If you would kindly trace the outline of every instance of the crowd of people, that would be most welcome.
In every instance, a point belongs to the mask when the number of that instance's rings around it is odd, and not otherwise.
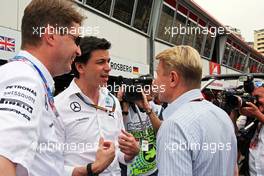
[[[75,8],[72,2],[65,0],[32,0],[26,8],[22,20],[22,42],[21,51],[8,63],[0,67],[0,176],[91,176],[95,175],[162,176],[202,176],[224,176],[239,175],[239,167],[238,160],[241,156],[235,130],[236,126],[226,112],[205,99],[201,92],[202,60],[198,52],[190,46],[177,46],[169,48],[159,53],[156,57],[158,64],[156,69],[157,75],[152,84],[159,89],[140,90],[141,98],[131,102],[124,98],[125,90],[121,87],[118,92],[112,93],[106,88],[111,68],[109,64],[111,43],[107,39],[91,36],[80,37],[78,30],[85,18]],[[241,108],[238,114],[259,119],[249,144],[244,175],[264,175],[264,130],[263,126],[264,118],[264,87],[256,87],[253,93],[258,99],[258,106],[248,102],[246,107]],[[75,75],[68,88],[54,97],[54,77],[72,71]],[[53,30],[55,26],[74,29],[74,34],[59,30]],[[40,35],[35,35],[32,30],[37,27],[43,27]],[[245,122],[242,126],[247,124],[247,119],[240,117],[237,123],[241,124]]]

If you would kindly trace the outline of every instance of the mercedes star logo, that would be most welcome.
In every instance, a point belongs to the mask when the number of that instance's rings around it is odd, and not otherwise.
[[[75,112],[79,112],[81,109],[81,107],[79,103],[77,102],[73,102],[70,104],[70,108]]]

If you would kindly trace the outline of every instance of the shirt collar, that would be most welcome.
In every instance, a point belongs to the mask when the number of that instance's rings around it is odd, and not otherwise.
[[[84,98],[86,100],[90,103],[93,103],[91,99],[83,93],[76,83],[74,78],[71,82],[67,90],[68,92],[67,96],[69,96],[69,97],[76,94],[76,93],[80,93]],[[100,91],[99,95],[99,99],[98,104],[100,105],[104,105],[105,99],[109,92],[109,90],[105,87],[101,87],[99,91]]]
[[[77,93],[79,93],[83,94],[79,87],[77,85],[75,81],[75,79],[74,77],[70,84],[68,88],[67,89],[68,93],[67,96],[69,96],[69,97]]]
[[[163,117],[165,121],[168,117],[169,117],[177,110],[183,105],[194,100],[198,98],[202,98],[203,97],[201,93],[200,89],[195,89],[188,91],[183,94],[172,102],[173,103],[168,104],[167,108],[163,111]]]
[[[22,56],[26,58],[35,64],[40,70],[43,74],[45,78],[47,81],[48,85],[53,92],[54,92],[55,88],[54,87],[54,81],[50,73],[46,67],[42,64],[40,60],[35,57],[27,51],[26,50],[22,50],[16,55],[21,56]]]

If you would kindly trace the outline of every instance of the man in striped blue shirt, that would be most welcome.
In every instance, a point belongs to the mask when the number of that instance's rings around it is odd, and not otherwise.
[[[157,156],[159,176],[233,176],[235,171],[237,152],[237,144],[235,135],[233,125],[228,115],[221,109],[209,102],[203,99],[200,89],[202,73],[202,62],[199,53],[191,47],[187,46],[177,46],[166,50],[158,54],[156,58],[159,62],[157,69],[157,77],[153,83],[159,87],[159,97],[161,101],[169,103],[163,114],[164,121],[159,130],[157,136]]]

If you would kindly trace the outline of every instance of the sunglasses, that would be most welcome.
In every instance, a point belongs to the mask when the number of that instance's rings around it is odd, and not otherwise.
[[[74,41],[77,46],[79,46],[82,38],[81,36],[75,36],[71,34],[69,34],[67,35],[73,36]]]

